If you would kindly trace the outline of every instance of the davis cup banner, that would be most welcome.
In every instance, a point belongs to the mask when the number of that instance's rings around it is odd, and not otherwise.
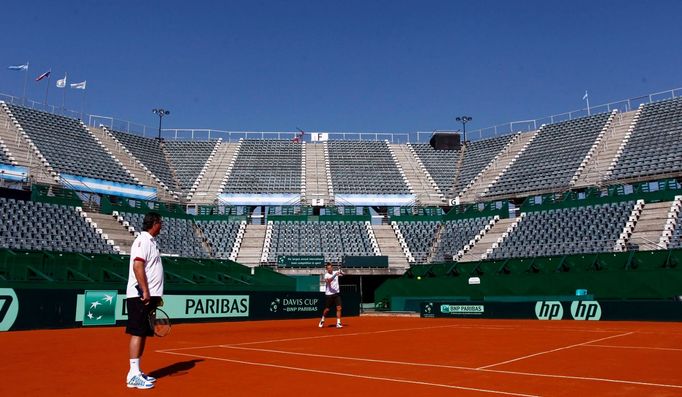
[[[249,295],[165,295],[163,299],[164,303],[162,309],[173,319],[214,319],[249,318]],[[116,291],[88,290],[83,294],[77,296],[76,307],[76,322],[82,322],[83,326],[94,325],[113,325],[118,320],[127,320],[127,314],[125,300],[127,296]]]
[[[118,290],[112,289],[91,290],[61,289],[44,289],[0,288],[0,331],[8,331],[103,326],[124,326],[127,320],[126,296]],[[318,292],[274,291],[240,291],[236,292],[210,291],[203,292],[193,291],[174,291],[164,295],[163,309],[171,318],[174,323],[267,320],[316,318],[321,314],[324,303],[324,293]],[[344,316],[359,316],[360,299],[359,293],[348,293],[342,294]]]

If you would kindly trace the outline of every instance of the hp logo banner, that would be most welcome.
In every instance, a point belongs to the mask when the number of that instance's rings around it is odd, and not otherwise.
[[[574,301],[571,305],[571,314],[574,320],[600,320],[602,313],[600,305],[597,301]]]
[[[540,320],[562,320],[564,312],[561,302],[557,301],[537,301],[535,307],[535,311],[536,317]]]

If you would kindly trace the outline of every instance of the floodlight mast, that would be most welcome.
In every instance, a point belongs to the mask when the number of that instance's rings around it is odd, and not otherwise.
[[[458,116],[460,117],[456,117],[456,121],[460,122],[462,123],[463,139],[463,143],[466,144],[466,123],[472,120],[472,117],[468,116]]]
[[[170,111],[162,108],[157,108],[152,110],[153,112],[159,116],[158,138],[159,141],[161,141],[161,133],[162,121],[163,117],[170,114]]]

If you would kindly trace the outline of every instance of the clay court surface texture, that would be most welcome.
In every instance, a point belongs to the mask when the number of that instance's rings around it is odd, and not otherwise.
[[[142,363],[142,370],[158,378],[157,386],[150,390],[127,389],[124,378],[128,370],[127,338],[122,327],[7,332],[0,334],[2,350],[0,396],[100,396],[155,395],[188,397],[221,395],[226,396],[463,396],[467,397],[504,396],[682,396],[682,323],[448,319],[360,316],[345,319],[345,328],[336,329],[332,318],[324,328],[317,328],[317,319],[189,324],[176,324],[168,337],[149,339]]]

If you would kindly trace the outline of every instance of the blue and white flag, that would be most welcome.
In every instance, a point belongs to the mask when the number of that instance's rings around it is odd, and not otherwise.
[[[85,90],[86,88],[86,81],[85,81],[78,83],[74,83],[70,84],[70,87],[73,89],[80,89]]]
[[[20,65],[13,65],[8,67],[9,70],[24,71],[28,70],[29,65],[27,62],[26,64]]]
[[[67,76],[65,75],[66,76],[62,79],[57,80],[56,85],[57,88],[65,88],[66,86],[67,80]]]

